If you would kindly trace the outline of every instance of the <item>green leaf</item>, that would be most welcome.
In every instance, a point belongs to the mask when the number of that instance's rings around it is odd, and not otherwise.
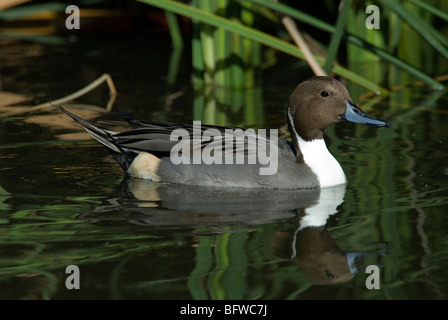
[[[138,0],[141,2],[156,6],[156,7],[189,17],[198,21],[239,34],[242,36],[300,59],[305,60],[304,54],[294,45],[288,42],[279,39],[273,36],[255,29],[245,26],[238,22],[230,20],[208,12],[200,10],[180,2],[169,0]],[[340,66],[334,68],[335,73],[372,91],[387,94],[387,90],[368,80]],[[324,63],[324,58],[316,57],[317,62],[322,66]]]

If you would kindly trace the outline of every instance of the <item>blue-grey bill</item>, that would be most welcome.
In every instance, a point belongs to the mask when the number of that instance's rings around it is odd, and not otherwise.
[[[346,100],[346,109],[345,113],[340,116],[341,119],[347,121],[364,125],[378,127],[385,127],[389,128],[392,126],[389,122],[370,116],[366,114],[354,104]]]

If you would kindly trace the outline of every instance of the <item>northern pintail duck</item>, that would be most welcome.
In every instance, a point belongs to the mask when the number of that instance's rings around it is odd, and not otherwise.
[[[166,182],[202,186],[296,189],[324,188],[346,183],[346,177],[340,165],[328,150],[324,140],[324,132],[330,125],[345,121],[376,127],[391,127],[388,122],[367,115],[353,103],[345,86],[336,79],[319,76],[308,79],[297,86],[290,98],[287,113],[287,121],[292,143],[272,133],[268,136],[260,129],[261,134],[239,128],[204,125],[175,125],[144,121],[128,115],[120,115],[133,129],[125,132],[116,132],[101,128],[57,106],[61,110],[83,126],[86,131],[109,149],[116,160],[127,174],[133,177]]]

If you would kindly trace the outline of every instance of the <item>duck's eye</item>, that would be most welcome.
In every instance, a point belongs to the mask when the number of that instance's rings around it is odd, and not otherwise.
[[[329,95],[330,94],[326,91],[323,91],[319,94],[323,97],[328,97]]]

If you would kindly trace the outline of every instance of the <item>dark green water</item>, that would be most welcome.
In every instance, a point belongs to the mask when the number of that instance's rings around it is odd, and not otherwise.
[[[425,299],[448,299],[448,196],[448,126],[448,98],[416,87],[395,94],[369,111],[375,115],[391,122],[392,129],[375,129],[347,124],[328,129],[328,147],[341,164],[350,182],[345,189],[330,190],[324,194],[309,192],[259,192],[193,189],[179,186],[159,185],[126,179],[108,152],[95,141],[63,134],[83,131],[78,127],[61,127],[60,122],[40,117],[57,114],[51,110],[0,117],[0,299]],[[156,49],[142,38],[106,38],[101,43],[87,38],[69,46],[51,47],[31,43],[7,42],[1,48],[2,91],[26,95],[31,105],[62,97],[79,89],[106,72],[112,75],[119,94],[112,110],[128,112],[145,119],[189,123],[200,118],[191,85],[188,51],[181,61],[177,81],[167,85],[170,51],[169,43],[161,41]],[[260,88],[242,93],[246,96],[257,95],[256,111],[222,106],[216,111],[221,124],[278,128],[284,123],[286,102],[296,83],[305,78],[305,72],[286,63],[265,72]],[[105,106],[108,99],[106,88],[102,87],[76,101],[80,104]],[[65,271],[70,264],[79,267],[80,289],[67,290],[66,279],[71,275]],[[370,274],[365,271],[368,265],[378,266],[377,281],[380,289],[369,289]],[[97,113],[93,120],[113,120],[114,116]],[[311,214],[321,223],[306,228]]]

